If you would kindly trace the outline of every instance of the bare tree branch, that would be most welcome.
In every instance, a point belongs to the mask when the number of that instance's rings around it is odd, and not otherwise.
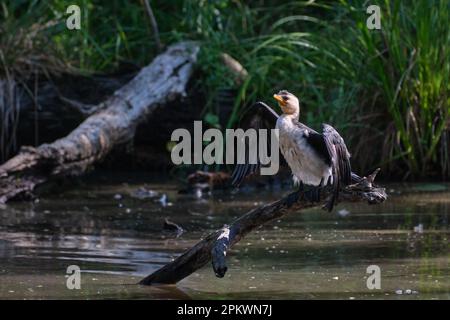
[[[146,10],[146,12],[149,18],[151,26],[153,31],[156,44],[157,48],[157,51],[160,52],[162,51],[162,45],[160,41],[160,39],[158,27],[157,22],[152,9],[150,5],[149,0],[143,0]]]
[[[256,228],[268,222],[279,218],[288,213],[304,209],[318,206],[318,203],[313,203],[307,200],[304,196],[294,192],[279,200],[254,209],[237,219],[229,225],[211,234],[173,261],[145,278],[139,283],[144,285],[167,284],[174,284],[196,271],[212,260],[212,267],[217,277],[223,277],[227,270],[226,259],[225,259],[227,251],[235,244],[240,241],[243,237]],[[378,187],[373,184],[375,177],[379,170],[378,168],[375,172],[368,176],[362,178],[352,172],[352,179],[355,183],[347,187],[340,192],[339,197],[341,201],[355,202],[366,201],[370,204],[375,204],[380,203],[386,200],[387,196],[384,188]],[[333,192],[330,188],[326,188],[321,192],[324,197],[330,196]]]

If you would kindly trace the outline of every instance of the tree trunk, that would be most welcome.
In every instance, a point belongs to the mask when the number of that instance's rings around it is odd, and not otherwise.
[[[95,112],[68,135],[49,144],[43,144],[38,147],[23,147],[19,154],[0,166],[0,204],[14,197],[31,194],[36,186],[56,177],[82,174],[95,163],[103,158],[116,146],[130,141],[134,136],[137,125],[147,118],[155,109],[159,105],[164,104],[180,95],[184,96],[187,83],[192,73],[199,49],[198,45],[192,42],[182,42],[172,46],[165,52],[157,56],[150,65],[144,68],[127,84],[118,90],[105,101],[95,106]]]

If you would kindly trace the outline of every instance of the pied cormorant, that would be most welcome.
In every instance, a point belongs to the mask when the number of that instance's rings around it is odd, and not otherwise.
[[[327,124],[322,124],[322,134],[299,122],[300,106],[298,98],[285,89],[274,95],[283,113],[280,116],[266,104],[258,102],[251,106],[241,119],[240,128],[271,129],[275,128],[279,130],[279,145],[281,153],[292,171],[294,183],[299,185],[299,196],[303,191],[306,195],[305,187],[309,188],[310,201],[320,201],[320,189],[327,185],[332,185],[334,192],[325,205],[326,210],[331,211],[334,206],[341,188],[351,183],[351,176],[350,155],[343,139],[333,127]],[[258,171],[260,164],[243,163],[245,164],[237,164],[232,175],[232,182],[233,186],[239,186],[245,177]]]

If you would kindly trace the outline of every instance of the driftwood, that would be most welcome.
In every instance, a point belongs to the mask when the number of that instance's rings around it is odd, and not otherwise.
[[[187,189],[183,190],[180,190],[180,193],[195,193],[199,191],[202,192],[208,192],[214,190],[222,189],[226,189],[231,187],[230,180],[231,182],[231,177],[229,173],[221,171],[215,172],[196,171],[187,177]]]
[[[222,61],[231,73],[235,75],[235,82],[237,85],[241,85],[246,79],[248,76],[248,71],[243,67],[241,63],[226,53],[222,53],[220,56]]]
[[[118,90],[107,100],[94,107],[96,111],[67,136],[49,144],[43,144],[38,147],[23,147],[17,155],[0,166],[0,204],[14,197],[30,195],[36,186],[56,177],[82,174],[95,163],[102,159],[116,146],[130,141],[134,136],[137,125],[143,121],[155,110],[158,105],[164,104],[178,96],[184,95],[187,83],[192,73],[199,47],[194,42],[181,42],[170,47],[163,53],[157,56],[150,65],[144,68],[128,83]]]
[[[304,196],[294,192],[279,200],[252,210],[234,221],[229,226],[225,226],[221,229],[211,234],[173,261],[145,278],[139,283],[143,285],[170,284],[174,284],[191,274],[205,265],[211,260],[213,269],[217,277],[223,277],[227,270],[225,257],[228,249],[229,249],[255,228],[259,227],[265,223],[279,218],[290,212],[296,211],[316,206],[319,204],[308,201]],[[339,195],[339,200],[353,202],[362,201],[366,201],[370,204],[376,204],[385,201],[387,197],[385,189],[374,185],[373,182],[379,170],[378,168],[373,174],[362,178],[357,175],[352,173],[353,184],[344,188]],[[326,197],[332,194],[331,188],[326,188],[322,190],[322,196]]]

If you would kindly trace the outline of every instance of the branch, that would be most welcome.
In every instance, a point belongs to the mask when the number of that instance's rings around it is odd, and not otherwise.
[[[248,76],[248,71],[243,67],[241,63],[226,53],[222,53],[220,56],[222,61],[224,64],[230,71],[235,77],[235,83],[239,85],[243,84],[243,83],[246,79]]]
[[[223,277],[227,270],[226,259],[225,259],[227,251],[235,244],[240,241],[243,237],[256,228],[272,220],[278,219],[288,213],[304,209],[318,206],[318,203],[313,203],[309,201],[302,195],[297,199],[298,193],[294,192],[279,200],[254,209],[237,219],[229,225],[211,234],[173,261],[140,281],[141,285],[170,284],[174,284],[201,268],[211,260],[213,269],[217,277]],[[377,204],[383,202],[387,199],[385,189],[374,185],[373,182],[379,170],[378,168],[374,173],[366,177],[360,177],[353,173],[352,178],[354,184],[345,187],[339,194],[339,200],[350,202],[355,202],[366,201],[370,204]],[[322,195],[326,197],[330,196],[333,192],[332,188],[323,188]]]
[[[87,117],[91,115],[96,112],[103,107],[105,107],[100,104],[98,105],[87,104],[71,99],[67,98],[62,95],[61,95],[58,90],[58,97],[61,101],[65,103],[73,109],[80,113],[82,116]]]
[[[162,45],[160,41],[159,32],[157,22],[152,9],[150,5],[149,0],[143,0],[145,6],[146,12],[150,21],[151,26],[153,31],[157,49],[158,53],[162,51]]]

